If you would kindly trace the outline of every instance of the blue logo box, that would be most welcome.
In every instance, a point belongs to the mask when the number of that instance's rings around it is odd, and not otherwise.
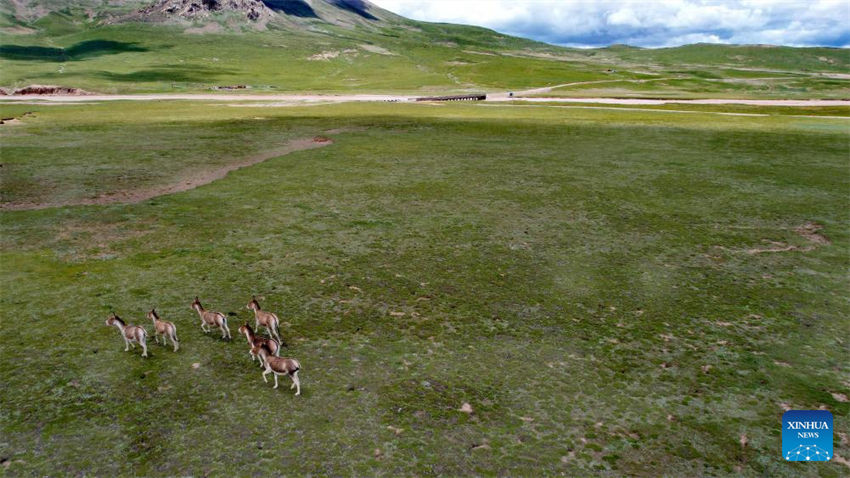
[[[785,461],[828,461],[832,459],[833,453],[833,416],[828,410],[789,410],[782,415],[782,456]]]

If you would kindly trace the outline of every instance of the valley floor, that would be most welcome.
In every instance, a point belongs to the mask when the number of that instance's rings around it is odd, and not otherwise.
[[[845,476],[850,465],[850,363],[848,277],[850,262],[848,123],[844,106],[654,105],[588,105],[354,102],[267,107],[268,101],[97,101],[73,96],[82,103],[0,101],[2,147],[0,233],[0,458],[7,476],[55,475],[530,476]],[[281,354],[301,361],[302,397],[264,382],[237,328],[254,317],[245,307],[252,295],[281,318],[281,333],[289,345]],[[831,463],[787,463],[781,457],[781,415],[786,409],[828,409],[835,417],[835,457]],[[111,310],[138,325],[152,306],[177,326],[181,350],[150,344],[151,358],[125,351],[116,330],[103,324]],[[203,333],[190,304],[194,296],[227,315],[234,341]],[[212,178],[182,188],[182,178]],[[10,208],[14,204],[45,205],[40,209]]]

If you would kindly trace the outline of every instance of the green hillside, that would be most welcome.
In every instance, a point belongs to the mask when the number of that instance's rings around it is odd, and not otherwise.
[[[577,83],[554,91],[554,95],[659,96],[850,97],[850,81],[839,73],[850,70],[850,51],[839,49],[700,45],[654,50],[620,47],[590,50],[568,49],[500,34],[480,27],[427,23],[408,20],[372,6],[355,12],[331,2],[312,2],[312,13],[293,9],[294,0],[265,3],[278,6],[266,21],[248,22],[240,12],[224,11],[197,18],[146,17],[136,13],[149,2],[13,2],[0,1],[0,87],[13,88],[33,84],[54,84],[105,93],[134,92],[203,91],[221,85],[245,85],[255,92],[348,92],[353,91],[415,93],[516,90]]]

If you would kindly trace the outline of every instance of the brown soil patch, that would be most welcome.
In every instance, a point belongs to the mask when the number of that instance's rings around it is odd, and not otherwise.
[[[805,252],[810,251],[819,246],[832,244],[830,240],[819,232],[824,226],[812,222],[808,222],[794,229],[794,231],[809,242],[809,245],[801,246],[790,245],[782,242],[770,241],[765,240],[770,246],[766,247],[749,249],[746,253],[753,254],[795,251],[801,251]]]
[[[812,222],[807,222],[807,223],[794,229],[795,232],[816,245],[828,245],[832,242],[827,238],[818,232],[823,229],[823,226]]]
[[[746,253],[750,254],[771,253],[776,252],[785,252],[798,250],[802,249],[797,246],[787,244],[782,242],[770,241],[764,241],[771,245],[767,247],[755,248],[748,249]]]
[[[33,210],[64,206],[121,204],[133,204],[164,195],[190,190],[223,178],[231,171],[257,164],[269,159],[285,155],[293,152],[317,148],[329,145],[333,143],[329,137],[321,141],[317,141],[316,138],[304,138],[292,140],[282,147],[252,155],[222,167],[211,170],[194,172],[172,184],[129,190],[112,192],[96,197],[63,202],[25,203],[6,203],[0,204],[0,210]]]

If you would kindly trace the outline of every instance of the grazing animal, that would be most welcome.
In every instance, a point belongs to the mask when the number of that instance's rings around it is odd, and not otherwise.
[[[230,331],[227,325],[227,319],[225,315],[219,312],[205,310],[196,296],[191,306],[195,311],[197,311],[201,319],[201,328],[206,334],[210,331],[212,326],[217,326],[222,332],[222,339],[228,339],[232,338]]]
[[[177,352],[179,348],[179,342],[176,333],[176,327],[172,322],[160,320],[160,319],[154,308],[151,311],[147,313],[147,318],[152,319],[154,326],[155,340],[157,344],[160,334],[163,338],[163,345],[167,345],[167,340],[170,338],[172,342],[174,352]]]
[[[255,328],[259,330],[260,325],[264,326],[268,331],[270,336],[276,339],[279,343],[283,344],[283,342],[280,338],[278,331],[279,321],[278,317],[273,313],[262,310],[259,304],[254,296],[252,296],[252,300],[246,305],[246,308],[255,312]]]
[[[105,322],[107,326],[114,326],[119,329],[121,335],[125,342],[125,351],[129,351],[130,346],[135,347],[134,343],[139,343],[143,350],[142,357],[148,357],[146,345],[147,331],[141,326],[126,325],[126,323],[114,313],[112,313]]]
[[[261,345],[252,347],[252,352],[256,353],[260,358],[265,369],[262,374],[265,382],[269,383],[266,376],[269,372],[274,374],[275,385],[274,388],[278,388],[278,375],[287,375],[293,380],[290,389],[296,388],[296,396],[300,395],[300,381],[298,377],[298,373],[301,369],[300,364],[297,360],[290,358],[274,357],[265,345]]]
[[[280,347],[277,340],[256,336],[253,330],[247,322],[245,324],[239,327],[239,333],[243,334],[246,336],[248,343],[251,349],[249,353],[253,361],[258,357],[255,347],[266,346],[273,356],[279,356],[279,351]],[[264,366],[262,360],[260,360],[260,367]]]

